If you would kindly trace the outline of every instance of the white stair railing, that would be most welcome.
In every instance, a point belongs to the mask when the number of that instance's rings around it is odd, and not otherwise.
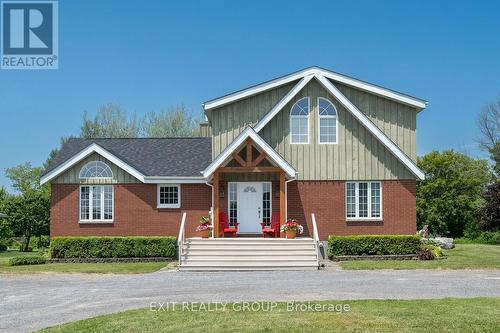
[[[185,226],[186,216],[186,212],[184,212],[182,216],[182,218],[179,232],[177,240],[178,248],[178,264],[181,265],[181,259],[183,254],[183,250],[185,235]]]
[[[313,229],[313,238],[316,252],[317,256],[317,260],[318,268],[319,268],[320,261],[320,257],[321,253],[320,254],[319,248],[323,246],[322,245],[320,242],[319,238],[317,225],[315,215],[313,212],[311,215],[312,219]]]

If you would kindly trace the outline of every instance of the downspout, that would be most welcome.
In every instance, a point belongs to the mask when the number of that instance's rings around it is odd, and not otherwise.
[[[293,178],[286,181],[285,182],[285,220],[289,219],[288,218],[288,193],[287,189],[288,183],[293,181],[297,179],[295,178]]]
[[[209,215],[210,213],[211,222],[213,223],[213,215],[214,197],[214,186],[207,181],[206,180],[205,184],[211,187],[211,205]],[[214,238],[213,232],[214,230],[212,227],[212,238]]]

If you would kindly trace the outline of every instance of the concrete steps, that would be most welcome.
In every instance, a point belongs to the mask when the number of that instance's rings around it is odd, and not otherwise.
[[[239,271],[258,270],[313,270],[318,268],[318,259],[314,242],[311,238],[284,239],[280,238],[224,238],[210,239],[192,238],[186,240],[182,247],[182,254],[179,269],[185,271],[208,271],[231,270]]]

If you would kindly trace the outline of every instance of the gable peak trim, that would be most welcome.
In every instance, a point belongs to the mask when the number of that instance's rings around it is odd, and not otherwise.
[[[427,101],[386,88],[328,70],[315,66],[313,66],[257,85],[214,99],[208,101],[202,104],[204,110],[207,111],[260,93],[289,83],[303,78],[310,75],[320,75],[341,83],[378,95],[409,105],[416,108],[423,109],[427,106]]]
[[[270,146],[263,140],[253,128],[249,126],[244,130],[234,139],[232,143],[223,150],[202,173],[204,178],[208,179],[224,162],[230,158],[245,141],[249,138],[260,148],[266,153],[268,158],[275,162],[287,175],[288,177],[293,178],[296,176],[296,170],[285,160]]]
[[[117,166],[130,174],[142,182],[145,182],[145,176],[139,171],[125,162],[108,151],[96,143],[92,143],[91,145],[82,150],[78,153],[57,167],[41,177],[40,184],[42,185],[54,179],[61,174],[81,161],[85,158],[89,156],[93,153],[96,153],[102,156]]]

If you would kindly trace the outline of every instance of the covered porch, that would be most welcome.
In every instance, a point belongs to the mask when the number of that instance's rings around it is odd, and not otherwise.
[[[286,183],[295,179],[295,170],[278,154],[251,128],[247,128],[243,133],[214,160],[204,173],[212,188],[212,201],[211,218],[213,225],[213,238],[226,237],[267,237],[278,238],[282,237],[279,230],[280,226],[284,224],[287,216],[286,199]]]

